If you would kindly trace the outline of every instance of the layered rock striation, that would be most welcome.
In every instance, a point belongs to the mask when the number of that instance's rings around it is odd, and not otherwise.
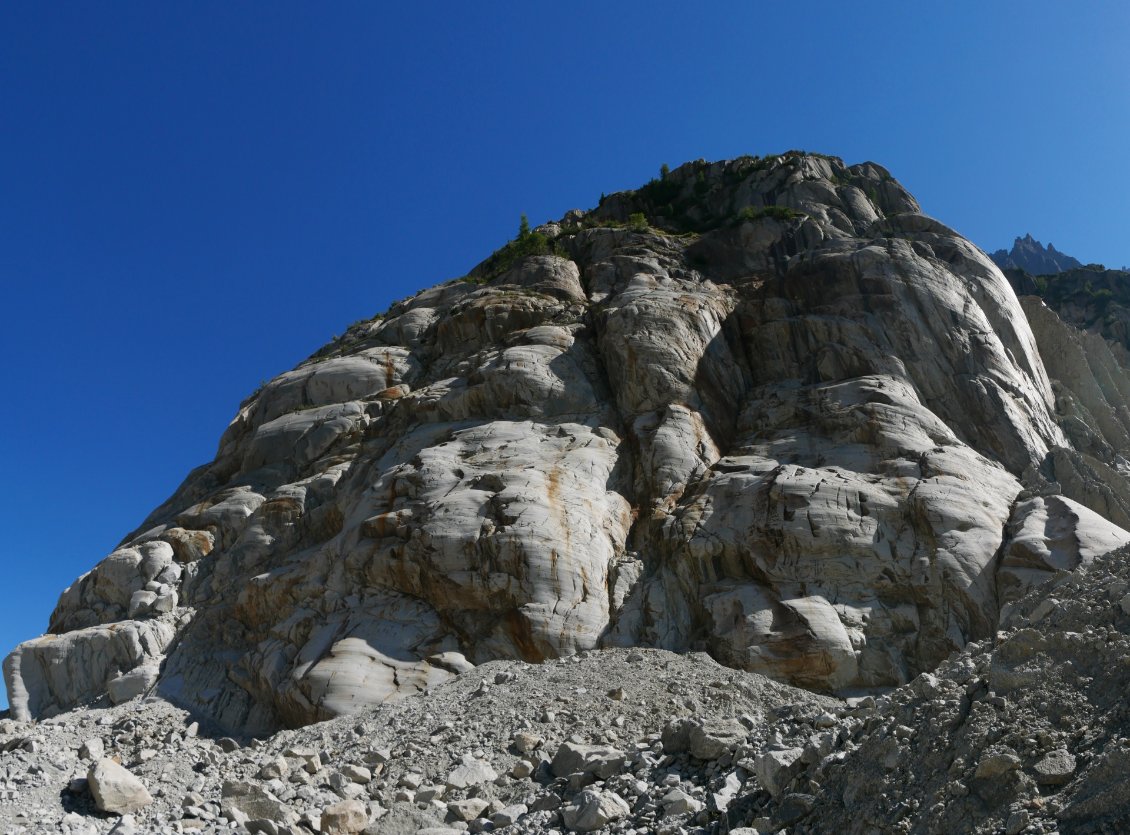
[[[149,689],[228,728],[257,733],[355,712],[420,691],[494,658],[537,662],[603,645],[703,649],[729,665],[828,693],[902,684],[996,627],[1001,611],[1040,582],[1129,540],[1130,508],[1102,493],[1103,466],[1118,473],[1127,425],[1116,369],[1064,357],[1063,367],[1098,376],[1056,383],[1019,300],[991,259],[958,234],[922,213],[914,198],[878,166],[796,153],[777,157],[689,163],[646,186],[520,236],[463,278],[426,290],[365,322],[247,398],[222,438],[215,461],[200,468],[117,549],[63,593],[45,636],[18,647],[3,667],[16,718],[50,715],[105,696],[116,701]]]

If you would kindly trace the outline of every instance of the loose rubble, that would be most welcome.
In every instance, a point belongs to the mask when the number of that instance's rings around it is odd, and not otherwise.
[[[7,752],[0,773],[0,832],[69,831],[107,833],[121,820],[100,812],[87,781],[87,754],[102,749],[152,797],[149,805],[129,809],[140,832],[408,833],[429,830],[510,832],[693,831],[725,821],[725,810],[757,786],[753,761],[780,738],[798,747],[839,701],[721,666],[704,654],[681,655],[652,649],[608,649],[536,665],[493,661],[422,694],[366,712],[254,740],[190,733],[194,717],[154,697],[111,707],[79,710],[37,723],[4,722],[0,727],[0,746]]]
[[[1130,688],[1130,617],[1120,604],[1130,589],[1130,547],[1062,575],[1013,605],[995,640],[974,643],[902,688],[841,701],[720,666],[707,656],[644,649],[595,651],[541,664],[493,661],[419,695],[369,711],[254,740],[201,734],[193,716],[154,697],[103,708],[83,709],[35,724],[0,720],[0,833],[221,832],[309,835],[313,833],[617,833],[683,835],[798,833],[1114,833],[1130,826],[1130,713],[1123,696]]]

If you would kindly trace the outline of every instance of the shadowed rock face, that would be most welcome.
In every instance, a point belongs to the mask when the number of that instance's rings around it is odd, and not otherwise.
[[[1023,311],[1002,275],[980,250],[934,220],[881,167],[792,153],[774,159],[688,164],[638,192],[614,195],[595,210],[540,228],[546,254],[485,262],[471,277],[426,290],[364,323],[244,401],[212,463],[200,468],[112,554],[62,594],[47,636],[20,646],[4,665],[14,714],[42,716],[124,688],[160,663],[156,691],[229,727],[254,732],[315,721],[413,693],[493,658],[541,660],[604,644],[707,649],[723,662],[825,692],[901,683],[994,628],[1002,607],[1042,579],[1125,541],[1127,534],[1086,508],[1050,497],[1057,457],[1079,455],[1057,422],[1053,389]]]

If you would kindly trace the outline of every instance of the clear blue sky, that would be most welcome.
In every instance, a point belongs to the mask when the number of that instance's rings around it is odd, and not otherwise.
[[[926,210],[990,250],[1027,231],[1086,262],[1130,263],[1127,237],[1130,6],[1122,2],[732,2],[693,7],[676,2],[466,3],[36,3],[0,4],[0,338],[7,365],[1,436],[0,653],[41,632],[58,594],[171,493],[191,467],[211,459],[221,432],[241,400],[263,380],[291,367],[356,319],[383,311],[392,300],[464,272],[514,233],[522,211],[536,224],[653,177],[660,165],[800,148],[885,164],[919,199]]]

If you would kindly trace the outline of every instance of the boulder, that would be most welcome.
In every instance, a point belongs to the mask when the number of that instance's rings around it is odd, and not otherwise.
[[[111,701],[116,705],[142,695],[151,689],[159,678],[160,668],[157,663],[146,663],[108,681],[106,687]]]
[[[606,779],[622,770],[626,761],[626,756],[624,752],[609,746],[601,745],[588,745],[566,742],[559,747],[551,763],[551,770],[556,777],[564,777],[576,773],[591,775],[597,779]]]
[[[446,780],[446,788],[451,789],[464,789],[484,783],[491,782],[498,778],[498,774],[489,763],[470,756],[465,756],[457,767],[450,772]]]
[[[369,824],[369,810],[365,803],[355,799],[346,799],[325,808],[322,812],[320,820],[322,835],[356,835],[364,830]]]
[[[470,798],[449,802],[446,809],[453,820],[468,822],[480,818],[490,805],[489,801],[479,798]]]
[[[701,724],[691,725],[688,735],[688,750],[693,757],[703,760],[713,760],[733,751],[747,740],[749,730],[737,720],[718,719]]]
[[[631,808],[616,792],[587,789],[578,794],[571,802],[562,807],[561,814],[568,831],[584,833],[597,830],[629,814]]]
[[[95,762],[90,768],[87,775],[88,784],[97,808],[102,811],[118,815],[124,815],[138,811],[152,803],[153,799],[143,783],[126,769],[113,760],[103,758]]]
[[[111,681],[117,681],[118,695],[127,700],[147,688],[151,674],[176,634],[176,626],[163,620],[127,621],[81,629],[58,635],[49,634],[20,644],[3,662],[12,715],[18,719],[28,719],[71,708],[108,693]],[[139,668],[145,669],[137,678],[130,678],[128,673]]]
[[[670,816],[697,813],[705,807],[703,803],[680,789],[673,789],[663,795],[660,801],[665,815]]]
[[[264,819],[280,825],[290,825],[298,821],[298,816],[290,807],[259,785],[244,781],[224,781],[221,794],[221,810],[225,817],[234,822]]]
[[[1037,783],[1046,786],[1058,786],[1068,783],[1073,779],[1076,769],[1076,758],[1067,750],[1060,749],[1048,753],[1033,766]]]
[[[789,749],[770,750],[758,755],[755,761],[755,773],[759,783],[774,797],[779,796],[789,781],[799,768],[801,764],[802,748],[787,748]]]

